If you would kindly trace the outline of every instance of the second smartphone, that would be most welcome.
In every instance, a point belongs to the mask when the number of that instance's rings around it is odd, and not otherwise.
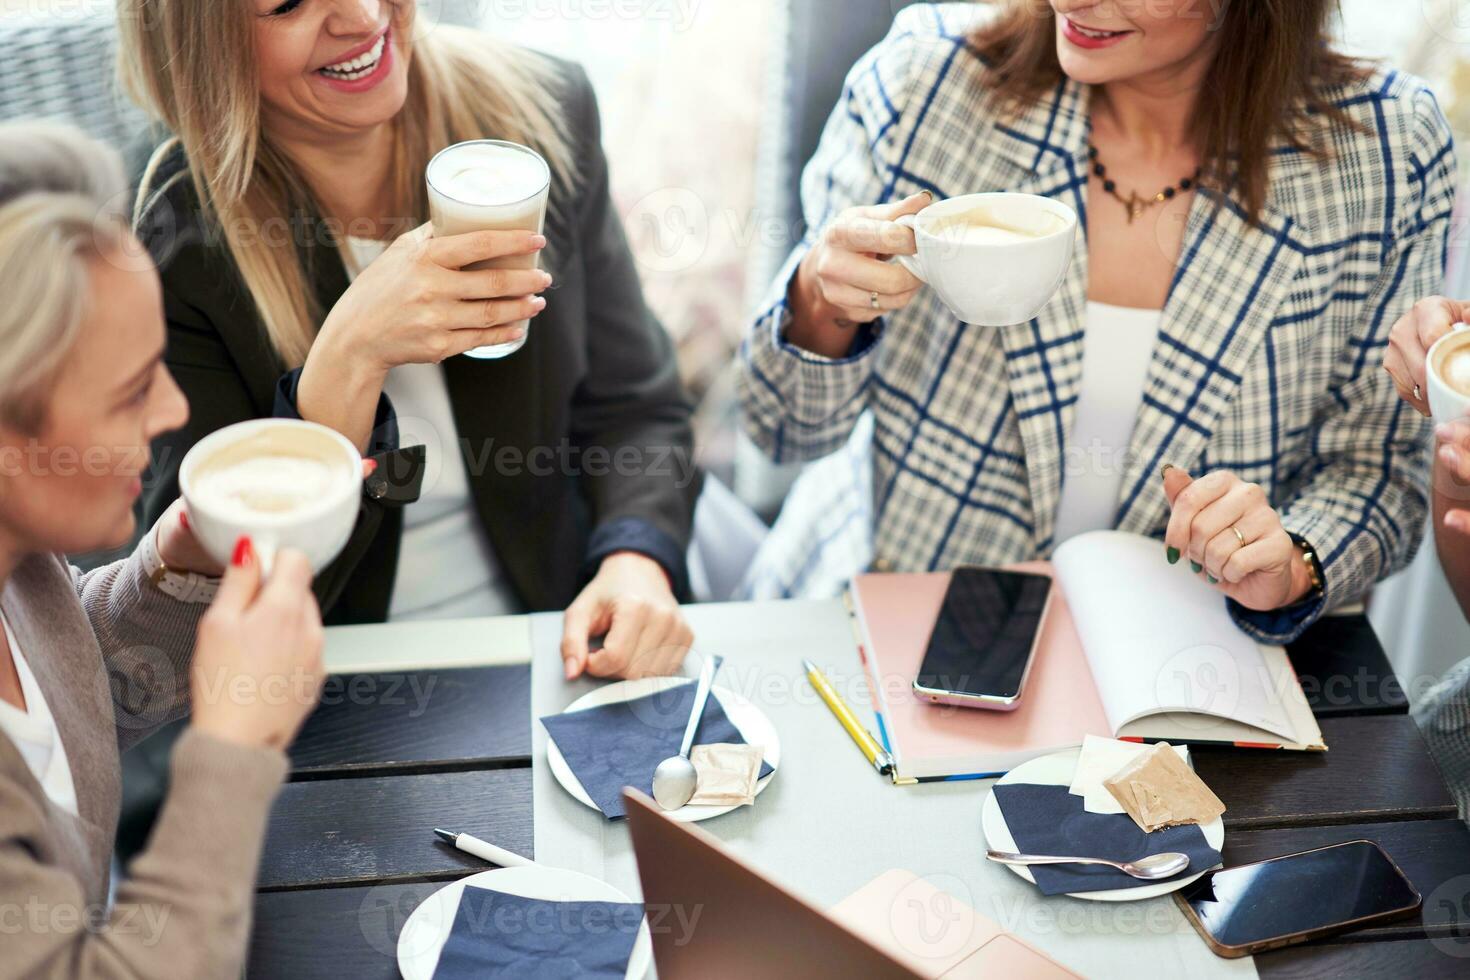
[[[955,571],[930,640],[923,663],[912,685],[918,697],[935,703],[1003,711],[1015,710],[1022,696],[1052,595],[1053,581],[1045,575],[978,568],[960,568]]]

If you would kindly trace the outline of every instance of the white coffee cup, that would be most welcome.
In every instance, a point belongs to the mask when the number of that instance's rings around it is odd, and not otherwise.
[[[1470,337],[1466,333],[1470,326],[1464,323],[1457,323],[1450,332],[1445,335],[1431,347],[1426,359],[1427,394],[1433,418],[1436,423],[1443,424],[1464,418],[1470,411],[1470,393],[1463,392],[1452,385],[1442,376],[1438,362],[1443,353],[1452,345],[1463,346],[1470,352]]]
[[[1034,195],[1001,192],[966,195],[937,202],[915,215],[901,216],[897,222],[914,230],[918,255],[895,257],[907,270],[930,286],[957,317],[968,323],[985,326],[1005,326],[1030,321],[1055,295],[1069,267],[1075,243],[1078,220],[1075,210],[1060,202]],[[967,231],[976,227],[992,229],[995,233]]]
[[[485,230],[522,230],[543,233],[551,180],[549,165],[537,152],[518,144],[495,140],[477,140],[455,144],[439,152],[428,165],[426,175],[431,221],[436,238]],[[471,265],[469,269],[537,269],[539,254],[534,253],[489,260]],[[466,355],[478,359],[499,359],[518,351],[527,340],[523,337],[518,341],[474,349]],[[528,329],[530,320],[508,325]]]
[[[180,493],[186,504],[191,529],[208,554],[222,564],[229,564],[238,539],[248,535],[267,574],[279,549],[288,548],[304,553],[314,572],[319,572],[338,556],[347,543],[358,516],[362,489],[362,457],[354,445],[337,431],[305,420],[257,419],[222,428],[196,443],[185,456],[179,472]],[[262,487],[269,491],[269,506],[253,506],[243,502],[254,492],[257,505]]]

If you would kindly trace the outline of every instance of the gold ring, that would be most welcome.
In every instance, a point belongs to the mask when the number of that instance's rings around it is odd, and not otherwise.
[[[870,295],[870,308],[874,310],[880,310],[879,292],[873,291]]]
[[[1236,537],[1241,547],[1246,547],[1246,541],[1238,526],[1232,525],[1230,529]]]

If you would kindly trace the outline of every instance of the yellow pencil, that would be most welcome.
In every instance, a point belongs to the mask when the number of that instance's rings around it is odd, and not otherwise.
[[[817,667],[808,660],[802,660],[807,676],[816,691],[869,761],[880,775],[892,776],[894,764],[891,756],[862,724],[846,702]]]

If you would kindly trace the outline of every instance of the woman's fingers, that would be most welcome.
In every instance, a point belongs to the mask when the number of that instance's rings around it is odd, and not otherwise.
[[[841,284],[828,284],[824,291],[825,297],[828,302],[851,314],[863,314],[858,320],[872,319],[881,314],[901,309],[908,305],[916,294],[916,290],[896,294],[878,293],[871,291],[865,291],[853,286]],[[878,302],[874,306],[874,296]]]
[[[506,231],[479,231],[458,235],[430,239],[427,244],[428,255],[437,264],[455,270],[483,261],[517,255],[534,254],[546,246],[546,238],[541,234],[528,231],[510,230]]]
[[[1470,452],[1463,443],[1442,442],[1437,451],[1438,460],[1448,473],[1455,478],[1462,484],[1470,483]]]
[[[1283,529],[1234,552],[1221,570],[1219,579],[1230,584],[1238,584],[1250,576],[1263,570],[1277,568],[1293,559],[1296,547],[1289,535]]]
[[[1422,384],[1418,385],[1416,394],[1416,383],[1403,353],[1391,343],[1385,358],[1385,368],[1390,375],[1401,399],[1408,403],[1423,416],[1429,417],[1431,413],[1427,400],[1427,391]]]
[[[1193,524],[1196,516],[1205,508],[1225,495],[1239,479],[1227,471],[1217,471],[1192,482],[1177,494],[1173,501],[1173,508],[1165,536],[1165,542],[1168,547],[1181,554],[1189,552]]]
[[[1199,561],[1209,576],[1219,581],[1229,581],[1225,571],[1233,555],[1281,530],[1272,510],[1266,509],[1249,510],[1221,529],[1206,542]],[[1241,533],[1237,538],[1236,529]]]
[[[547,272],[540,270],[492,270],[454,271],[448,273],[448,295],[461,300],[479,300],[522,297],[543,292],[552,285],[553,277]]]
[[[1212,564],[1205,559],[1210,547],[1222,533],[1228,533],[1228,529],[1239,524],[1251,511],[1257,502],[1248,484],[1239,483],[1233,486],[1222,496],[1200,510],[1191,523],[1189,544],[1185,552],[1191,560],[1208,568],[1218,569],[1223,561]],[[1230,533],[1231,540],[1239,544]]]
[[[914,255],[917,251],[915,236],[910,228],[890,220],[848,213],[833,223],[826,232],[826,243],[834,249],[868,255]]]
[[[894,295],[912,292],[924,284],[900,264],[882,261],[851,251],[827,250],[817,264],[816,272],[823,284],[824,290],[833,285],[849,286],[860,292],[865,298],[874,291],[882,295]]]

